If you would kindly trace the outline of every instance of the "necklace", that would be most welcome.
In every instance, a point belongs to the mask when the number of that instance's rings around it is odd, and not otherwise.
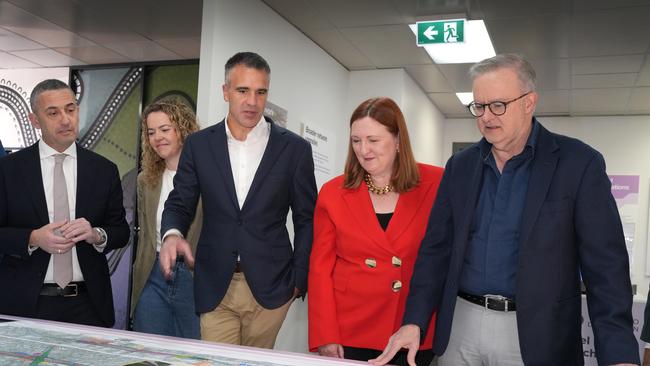
[[[393,191],[394,187],[390,184],[383,187],[376,187],[369,173],[365,173],[364,179],[368,187],[369,192],[372,193],[379,195],[383,195]]]

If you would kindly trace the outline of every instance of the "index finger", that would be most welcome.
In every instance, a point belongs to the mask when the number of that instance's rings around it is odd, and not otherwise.
[[[409,365],[410,366],[417,366],[417,365],[415,361],[415,357],[418,349],[411,347],[408,350],[407,357],[407,361]]]
[[[159,257],[161,269],[165,278],[169,279],[171,272],[171,264],[176,261],[176,251],[171,249],[171,251],[167,248],[163,247],[161,249]]]
[[[390,361],[401,348],[401,347],[397,346],[391,339],[388,344],[382,353],[378,357],[374,359],[368,360],[368,362],[374,365],[384,365]]]

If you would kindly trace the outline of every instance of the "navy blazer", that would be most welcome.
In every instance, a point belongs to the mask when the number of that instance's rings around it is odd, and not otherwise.
[[[580,272],[586,285],[589,314],[594,331],[598,364],[639,363],[639,349],[632,330],[632,296],[628,259],[622,227],[617,208],[610,191],[611,184],[606,174],[604,160],[600,153],[578,140],[552,133],[541,126],[520,227],[516,296],[519,343],[525,365],[583,365],[581,331],[581,309]],[[438,311],[433,351],[441,355],[447,347],[471,223],[481,187],[483,164],[478,144],[456,154],[449,159],[418,256],[403,324],[416,324],[425,330],[434,309]]]
[[[49,223],[47,205],[43,186],[38,143],[0,159],[0,252],[3,256],[0,262],[0,286],[5,294],[0,301],[0,313],[29,317],[35,317],[40,290],[44,280],[51,254],[39,249],[28,255],[28,243],[31,232]],[[106,231],[108,238],[107,245],[102,254],[85,242],[76,243],[77,255],[90,299],[105,326],[113,326],[114,314],[109,271],[105,254],[113,249],[126,246],[129,236],[129,227],[125,219],[125,211],[122,204],[122,190],[116,165],[98,154],[77,146],[77,168],[76,217],[85,217],[93,227],[101,227]]]
[[[186,235],[200,195],[203,205],[203,224],[196,252],[194,286],[196,312],[201,313],[212,311],[221,302],[231,281],[238,254],[249,286],[257,302],[265,308],[272,309],[283,305],[292,297],[295,286],[304,294],[307,290],[307,276],[313,233],[313,212],[317,195],[311,146],[306,140],[268,120],[271,125],[269,140],[242,208],[238,204],[230,162],[224,121],[189,136],[184,144],[174,182],[174,188],[166,201],[161,223],[161,234],[174,227]],[[291,208],[294,231],[293,249],[285,223]]]

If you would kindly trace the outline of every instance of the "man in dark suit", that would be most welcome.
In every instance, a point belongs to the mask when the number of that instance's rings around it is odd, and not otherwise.
[[[105,253],[111,249],[124,246],[127,242],[129,232],[122,204],[122,194],[117,167],[106,159],[77,145],[75,141],[78,135],[79,109],[72,90],[60,80],[46,80],[36,85],[30,99],[32,113],[28,116],[34,127],[41,130],[42,138],[39,142],[0,160],[0,252],[3,256],[0,262],[0,286],[5,294],[0,302],[0,313],[83,324],[110,327],[115,322],[110,281]]]
[[[310,144],[302,138],[264,118],[262,114],[267,98],[271,70],[262,56],[249,52],[241,52],[229,59],[225,66],[224,100],[230,105],[226,119],[191,136],[185,141],[172,191],[166,202],[162,218],[161,233],[164,242],[160,252],[160,261],[163,272],[170,277],[172,264],[180,254],[192,266],[194,261],[189,244],[183,239],[193,218],[199,196],[203,201],[204,219],[196,252],[195,279],[195,310],[201,314],[201,339],[218,342],[272,348],[279,330],[294,298],[307,292],[307,273],[312,240],[312,221],[316,195],[313,160]],[[288,209],[292,212],[294,234],[293,250],[286,227]]]
[[[469,107],[484,138],[479,143],[456,154],[449,159],[416,263],[402,328],[391,337],[383,355],[371,362],[382,365],[398,348],[408,347],[411,361],[419,343],[421,330],[426,329],[432,312],[437,311],[433,351],[440,356],[438,365],[582,365],[580,276],[584,280],[599,365],[639,363],[638,346],[632,331],[632,294],[627,253],[621,224],[601,154],[581,141],[549,132],[532,116],[539,96],[535,91],[535,73],[531,65],[519,55],[499,55],[480,62],[471,68],[474,100]]]

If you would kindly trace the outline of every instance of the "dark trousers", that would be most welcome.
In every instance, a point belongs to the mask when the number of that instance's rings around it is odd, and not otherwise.
[[[87,293],[83,293],[72,297],[50,296],[39,296],[36,318],[40,319],[95,326],[105,326],[98,315],[93,306]]]
[[[383,352],[378,350],[343,346],[344,350],[344,358],[353,360],[366,361],[377,357]],[[434,353],[430,350],[419,350],[416,355],[416,364],[419,366],[429,366],[433,359]],[[407,357],[407,350],[400,350],[389,363],[390,365],[408,366]]]

